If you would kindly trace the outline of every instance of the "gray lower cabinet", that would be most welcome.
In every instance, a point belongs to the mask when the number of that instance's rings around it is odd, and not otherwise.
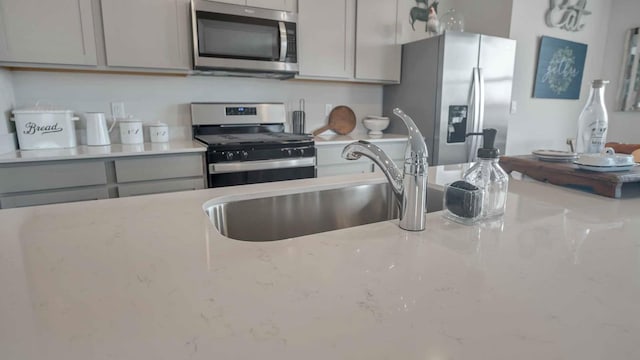
[[[109,193],[106,187],[100,187],[98,188],[66,189],[28,193],[20,195],[11,195],[0,197],[0,208],[10,208],[60,203],[104,199],[109,198]]]
[[[115,160],[115,173],[118,186],[118,193],[120,197],[157,193],[177,191],[201,189],[205,187],[204,168],[202,155],[196,156],[192,154],[181,154],[177,155],[119,159]]]
[[[0,208],[8,208],[101,199],[178,191],[201,189],[205,187],[203,153],[188,153],[186,154],[154,155],[117,158],[36,162],[13,164],[0,164]]]
[[[365,157],[355,160],[344,160],[341,155],[346,144],[317,144],[317,177],[365,173],[369,173],[379,171],[379,169],[372,161]],[[402,166],[406,145],[406,140],[400,140],[398,141],[387,141],[381,142],[371,141],[385,152],[398,166]]]

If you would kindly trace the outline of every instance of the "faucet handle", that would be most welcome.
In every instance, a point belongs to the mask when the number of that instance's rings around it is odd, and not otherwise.
[[[409,140],[410,148],[408,152],[412,158],[428,158],[428,152],[426,144],[424,138],[421,133],[417,126],[411,117],[406,114],[399,108],[394,108],[393,113],[400,118],[408,129],[409,133]]]

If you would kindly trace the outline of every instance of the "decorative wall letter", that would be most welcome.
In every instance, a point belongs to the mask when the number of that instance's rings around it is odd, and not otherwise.
[[[591,11],[586,10],[587,2],[586,0],[578,0],[572,5],[570,0],[550,0],[550,6],[545,15],[545,21],[548,27],[557,27],[569,31],[579,31],[583,29],[585,25],[583,22],[584,17],[591,14]]]

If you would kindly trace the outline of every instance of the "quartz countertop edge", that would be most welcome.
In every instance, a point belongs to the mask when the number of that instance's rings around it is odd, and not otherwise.
[[[96,146],[80,145],[74,148],[54,149],[22,150],[18,150],[8,153],[0,154],[0,164],[20,163],[63,160],[73,160],[138,156],[205,152],[207,147],[193,140],[176,140],[164,143],[125,144],[114,144],[102,146]]]
[[[340,135],[336,134],[326,135],[318,135],[314,137],[315,144],[316,146],[331,145],[345,145],[352,142],[362,140],[368,141],[373,143],[380,142],[396,142],[405,140],[409,139],[407,135],[397,134],[388,134],[384,133],[380,136],[371,136],[367,134],[356,134]]]
[[[439,212],[426,214],[426,231],[412,232],[399,229],[397,219],[277,241],[251,242],[234,240],[220,235],[202,207],[209,201],[218,202],[386,182],[382,174],[376,173],[277,182],[62,204],[0,210],[0,315],[0,358],[28,360],[46,359],[255,359],[509,359],[528,360],[551,359],[640,359],[640,314],[640,226],[640,198],[613,199],[512,176],[504,218],[467,227],[448,220]],[[460,178],[468,164],[429,167],[429,186],[433,189]],[[250,218],[244,220],[247,226],[256,226]]]

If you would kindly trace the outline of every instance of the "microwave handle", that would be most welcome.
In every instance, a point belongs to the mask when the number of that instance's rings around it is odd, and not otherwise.
[[[278,25],[279,23],[280,41],[280,54],[279,61],[283,63],[286,59],[287,49],[288,45],[287,40],[287,35],[285,23],[279,20]]]

